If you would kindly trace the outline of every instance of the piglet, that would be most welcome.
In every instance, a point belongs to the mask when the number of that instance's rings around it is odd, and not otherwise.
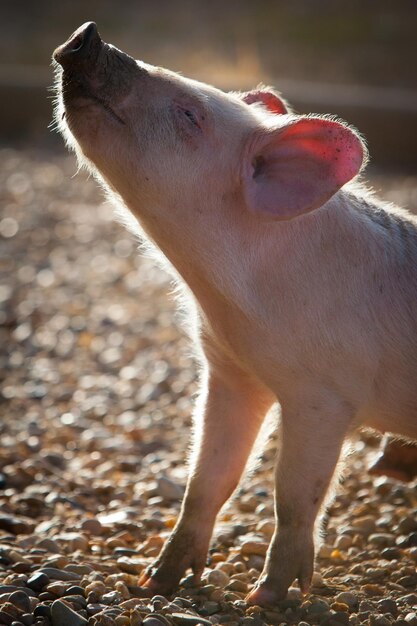
[[[94,22],[81,26],[54,54],[58,68],[56,118],[66,141],[111,196],[133,230],[146,238],[182,288],[188,328],[200,362],[200,392],[195,409],[195,438],[188,483],[178,522],[157,560],[139,582],[151,594],[169,594],[190,567],[198,581],[202,573],[217,513],[235,490],[266,414],[275,404],[280,406],[275,494],[276,528],[260,579],[246,599],[250,603],[269,605],[285,597],[290,584],[297,578],[302,592],[309,591],[320,519],[345,441],[356,428],[365,426],[411,438],[417,438],[417,219],[408,213],[380,201],[355,180],[367,159],[365,143],[354,129],[330,116],[296,116],[273,90],[259,89],[245,94],[229,93],[136,60],[101,40]]]

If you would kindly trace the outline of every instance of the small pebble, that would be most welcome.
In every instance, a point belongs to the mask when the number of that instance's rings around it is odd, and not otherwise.
[[[375,604],[369,600],[362,600],[359,602],[359,606],[358,611],[361,612],[369,612],[374,610],[375,608]]]
[[[252,554],[260,556],[265,556],[269,546],[269,544],[264,542],[248,541],[244,541],[241,546],[241,555],[247,556]]]
[[[176,483],[172,480],[162,475],[157,481],[157,495],[161,497],[166,500],[177,501],[181,501],[184,494],[184,487]]]
[[[2,604],[2,610],[14,618],[18,618],[21,613],[21,612],[16,606],[9,602],[6,602]]]
[[[83,535],[79,533],[73,532],[69,532],[67,533],[63,533],[56,535],[55,540],[68,545],[69,550],[72,552],[79,550],[83,552],[87,551],[89,545],[88,538]]]
[[[59,554],[61,549],[60,548],[57,542],[49,538],[44,538],[37,542],[37,547],[46,550],[51,553]]]
[[[346,535],[342,535],[337,538],[334,545],[336,549],[342,550],[346,550],[352,546],[352,538],[350,535],[344,534]]]
[[[107,613],[101,613],[96,616],[95,617],[95,623],[94,621],[95,626],[115,626],[115,619],[116,615],[111,614]]]
[[[81,579],[81,575],[77,574],[73,572],[69,572],[55,568],[49,567],[44,567],[39,570],[39,572],[44,574],[48,576],[51,580],[68,581],[77,581]]]
[[[330,607],[328,603],[324,600],[317,598],[313,598],[311,601],[312,603],[308,610],[308,614],[315,615],[329,612],[330,611]]]
[[[320,587],[324,585],[324,583],[322,575],[321,576],[320,572],[314,572],[312,576],[312,579],[311,583],[312,587]]]
[[[91,593],[95,593],[100,596],[107,592],[107,588],[105,584],[101,581],[97,580],[92,582],[85,587],[85,594],[88,595]]]
[[[373,532],[374,532],[375,528],[375,518],[370,516],[362,516],[364,517],[359,517],[351,521],[351,525],[356,531],[363,534],[368,535]]]
[[[378,596],[383,595],[383,589],[380,585],[368,583],[369,584],[362,585],[360,589],[362,593],[363,593],[368,596]]]
[[[243,581],[239,580],[232,580],[226,587],[227,590],[240,592],[244,593],[247,592],[247,583]]]
[[[335,596],[335,601],[338,602],[346,604],[349,608],[351,610],[356,610],[354,609],[358,607],[358,598],[356,594],[352,592],[341,592]]]
[[[392,547],[390,547],[382,550],[381,554],[381,558],[389,560],[397,560],[401,559],[401,554],[402,554],[400,549]]]
[[[65,570],[68,572],[73,572],[80,575],[80,577],[84,576],[88,576],[90,573],[94,572],[94,568],[92,566],[85,563],[83,564],[77,564],[71,563],[65,566]]]
[[[15,535],[28,534],[32,533],[36,525],[30,520],[25,519],[21,517],[16,517],[12,515],[8,515],[0,514],[0,530],[2,530],[15,534]]]
[[[79,607],[86,608],[87,604],[87,600],[81,595],[65,595],[64,599],[68,602],[78,605]]]
[[[60,581],[56,581],[51,583],[46,587],[46,592],[47,592],[54,595],[55,596],[61,596],[65,594],[68,588],[69,584],[65,582]]]
[[[388,619],[386,616],[382,615],[375,615],[371,614],[369,617],[369,626],[391,626],[392,620]]]
[[[387,533],[374,533],[368,536],[368,543],[375,545],[378,548],[386,548],[395,545],[395,536],[391,534]]]
[[[414,531],[417,531],[417,516],[414,514],[402,517],[398,524],[398,531],[403,534],[407,534]]]
[[[216,586],[217,587],[225,587],[229,583],[230,579],[227,573],[217,567],[216,569],[210,571],[207,577],[207,582]]]
[[[68,606],[61,600],[56,600],[51,606],[50,610],[52,622],[52,626],[83,626],[88,624],[88,621],[83,617],[77,613]]]
[[[275,531],[275,522],[273,521],[267,520],[263,520],[257,524],[257,531],[264,535],[269,541],[272,537]]]
[[[199,623],[203,626],[212,626],[212,622],[209,620],[202,617],[198,615],[193,615],[186,613],[173,613],[169,616],[173,619],[174,623],[180,626],[197,626]]]
[[[333,551],[333,547],[325,544],[321,545],[318,551],[318,556],[319,558],[328,559],[330,558]]]
[[[146,565],[143,560],[134,560],[128,557],[119,557],[117,560],[117,564],[121,571],[131,574],[139,574],[145,569]]]
[[[94,518],[88,518],[90,519],[83,520],[80,525],[80,529],[84,532],[88,533],[92,535],[97,535],[97,536],[101,535],[103,531],[103,527],[99,520]]]
[[[104,604],[109,605],[117,602],[118,604],[123,599],[122,595],[117,591],[111,591],[107,593],[106,593],[101,596],[101,602]]]
[[[166,622],[161,619],[157,617],[151,616],[145,618],[143,622],[143,626],[167,626]]]
[[[396,603],[395,600],[388,598],[381,600],[377,602],[377,609],[382,613],[389,613],[395,617],[397,617],[398,613],[398,608]]]
[[[63,595],[65,596],[68,595],[80,595],[84,597],[85,595],[85,590],[83,587],[79,586],[71,586],[69,587],[68,587]]]
[[[34,613],[35,618],[42,617],[50,618],[51,616],[51,609],[50,605],[40,604],[38,604],[35,608],[33,613]]]
[[[9,602],[11,603],[21,611],[25,613],[29,612],[31,608],[30,600],[26,593],[22,591],[14,591],[9,597]]]
[[[6,612],[6,611],[0,609],[0,624],[2,624],[2,626],[11,626],[12,622],[14,621],[14,617]]]

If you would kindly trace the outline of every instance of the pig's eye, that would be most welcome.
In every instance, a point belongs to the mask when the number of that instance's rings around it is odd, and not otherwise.
[[[184,115],[188,118],[190,122],[200,129],[201,128],[196,116],[191,110],[187,109],[182,109]]]
[[[181,133],[182,136],[190,138],[195,137],[199,137],[203,132],[203,127],[202,125],[205,118],[204,113],[200,111],[199,107],[187,104],[189,102],[183,103],[174,102],[173,111],[175,117],[177,130]]]
[[[176,116],[181,125],[185,130],[193,128],[194,129],[202,130],[201,123],[201,119],[204,119],[204,115],[200,117],[198,113],[194,108],[175,103],[175,107],[174,108]]]

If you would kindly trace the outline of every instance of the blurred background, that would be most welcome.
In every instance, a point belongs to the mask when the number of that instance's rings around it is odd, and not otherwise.
[[[180,2],[128,0],[117,3],[107,0],[36,0],[16,0],[1,3],[0,74],[0,94],[2,105],[0,120],[0,138],[10,142],[31,139],[43,145],[59,145],[57,138],[45,130],[51,115],[50,103],[45,96],[52,79],[50,64],[52,50],[61,43],[84,21],[95,20],[103,38],[141,59],[210,82],[224,89],[247,89],[262,81],[274,85],[291,101],[298,111],[335,113],[355,124],[368,139],[374,163],[412,170],[417,159],[417,46],[416,41],[417,5],[414,0],[352,0],[347,3],[336,0],[228,0],[184,0]]]

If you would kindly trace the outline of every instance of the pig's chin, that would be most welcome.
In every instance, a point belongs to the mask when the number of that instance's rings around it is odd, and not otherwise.
[[[105,130],[105,120],[100,120],[100,117],[105,117],[101,111],[94,111],[92,107],[80,105],[65,104],[62,100],[56,105],[55,115],[57,127],[69,149],[75,152],[80,167],[87,167],[88,170],[92,170],[97,150],[101,142],[98,141],[99,137],[104,136],[104,144],[109,139],[108,134]]]
[[[69,116],[88,114],[86,115],[99,117],[104,114],[118,124],[125,126],[127,124],[107,99],[98,93],[95,93],[88,84],[65,84],[62,91],[65,110],[65,117]]]
[[[63,136],[69,148],[75,152],[80,164],[86,165],[85,158],[96,164],[104,157],[111,145],[113,149],[118,142],[114,132],[114,127],[122,128],[126,126],[124,120],[112,109],[105,103],[96,98],[91,98],[87,96],[81,96],[68,100],[61,99],[56,109],[56,117],[58,129]]]

